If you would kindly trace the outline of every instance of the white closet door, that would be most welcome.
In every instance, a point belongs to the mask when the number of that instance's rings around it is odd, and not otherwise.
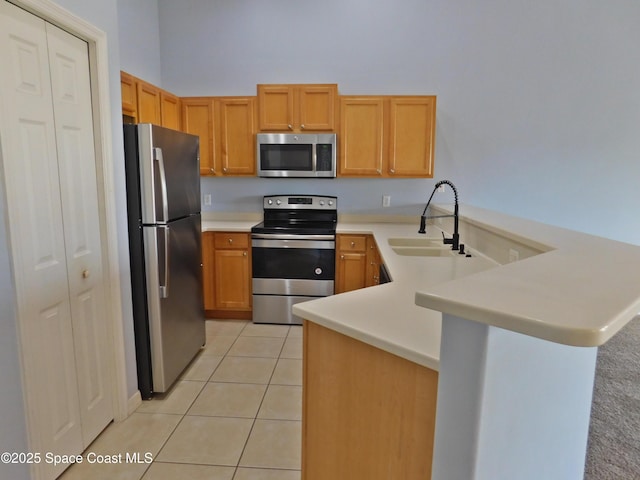
[[[82,441],[63,227],[47,45],[44,21],[4,1],[0,3],[0,38],[1,124],[2,160],[8,200],[12,255],[14,262],[24,366],[24,375],[31,439],[33,451],[67,453],[82,451]],[[57,472],[43,462],[37,467],[46,479]]]
[[[101,245],[90,86],[88,46],[86,42],[50,24],[46,24],[53,97],[53,104],[62,205],[65,244],[74,342],[76,355],[80,409],[84,444],[85,448],[100,433],[113,417],[109,384],[107,353],[107,335],[104,300],[104,282],[102,268]]]
[[[106,334],[101,251],[87,44],[4,0],[0,0],[0,163],[6,188],[11,245],[16,291],[31,452],[68,454],[80,454],[112,418],[106,350],[108,339]],[[42,462],[34,467],[35,478],[54,479],[66,465],[55,466]]]

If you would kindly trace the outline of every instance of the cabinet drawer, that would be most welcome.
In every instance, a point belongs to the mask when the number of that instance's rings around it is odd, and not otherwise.
[[[338,238],[338,250],[342,252],[349,251],[354,251],[362,252],[366,251],[366,237],[358,235],[340,235]]]
[[[234,233],[228,232],[222,233],[215,233],[215,239],[214,243],[216,249],[245,249],[249,248],[249,235],[244,233]]]

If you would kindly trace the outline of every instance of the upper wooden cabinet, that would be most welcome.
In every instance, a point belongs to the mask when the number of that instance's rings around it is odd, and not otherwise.
[[[335,131],[336,109],[338,95],[337,84],[289,84],[287,85],[257,85],[259,118],[258,125],[260,131],[304,132],[325,131]]]
[[[213,123],[214,123],[214,103],[212,97],[181,97],[182,113],[182,127],[183,131],[200,136],[200,175],[216,175]]]
[[[256,120],[255,97],[219,97],[214,99],[215,113],[215,132],[216,144],[218,148],[217,157],[223,175],[256,175],[255,144]]]
[[[339,176],[404,177],[433,177],[436,96],[342,96],[340,100]]]
[[[158,125],[162,125],[160,89],[153,85],[138,79],[137,84],[137,97],[138,123],[150,123]]]
[[[255,154],[256,112],[255,105],[255,97],[182,97],[182,126],[184,131],[200,136],[200,157],[201,175],[216,176],[223,176],[256,175]]]
[[[436,98],[432,96],[422,96],[418,97],[390,97],[389,102],[389,137],[388,176],[433,177],[435,128]]]
[[[369,176],[382,176],[386,156],[384,151],[385,141],[384,137],[385,125],[384,116],[385,110],[384,106],[385,100],[381,97],[344,97],[340,98],[340,134],[338,138],[339,161],[338,170],[338,175]]]
[[[161,125],[165,127],[177,130],[181,130],[181,111],[180,98],[166,91],[160,91],[161,109]]]
[[[122,107],[122,112],[123,116],[129,117],[129,121],[126,123],[137,123],[137,82],[135,77],[125,72],[121,72],[121,85]]]
[[[123,122],[128,123],[151,123],[180,131],[181,124],[180,105],[180,98],[158,87],[125,72],[121,71],[121,87]]]

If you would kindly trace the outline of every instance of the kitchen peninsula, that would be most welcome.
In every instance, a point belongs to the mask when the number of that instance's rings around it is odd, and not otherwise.
[[[583,475],[597,347],[603,344],[640,312],[640,247],[600,238],[465,205],[461,207],[460,227],[461,241],[472,247],[472,256],[425,257],[402,254],[391,245],[400,238],[419,238],[416,224],[338,224],[338,233],[372,233],[394,282],[293,306],[294,313],[305,318],[305,339],[303,425],[303,479],[321,478],[321,469],[340,472],[348,460],[374,453],[378,474],[367,470],[366,462],[351,462],[351,478],[427,478],[440,480],[458,478],[581,479]],[[346,394],[337,400],[345,411],[356,412],[394,412],[395,423],[384,417],[361,417],[339,430],[341,415],[333,422],[313,395],[327,395],[331,400],[342,391]],[[356,347],[373,356],[369,365],[343,355],[342,371],[319,361],[323,354]],[[384,448],[426,441],[434,428],[432,469],[431,452]],[[330,434],[337,438],[346,452],[326,452],[315,440],[328,440]],[[347,389],[349,376],[362,379],[360,389]],[[403,381],[394,383],[394,368],[400,368]],[[421,454],[427,463],[412,465]],[[417,414],[415,423],[403,416]],[[400,423],[415,429],[394,428]],[[432,226],[427,235],[439,235]],[[418,421],[425,427],[420,432],[415,426]],[[443,224],[442,229],[450,233],[450,225]],[[391,410],[379,406],[386,401]]]

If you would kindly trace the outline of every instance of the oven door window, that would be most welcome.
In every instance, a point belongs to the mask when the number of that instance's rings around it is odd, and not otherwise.
[[[329,280],[334,280],[335,274],[335,250],[331,249],[281,248],[270,248],[252,247],[252,260],[253,278],[288,279]]]
[[[313,171],[313,150],[311,144],[260,144],[260,168],[263,170],[286,171]]]

